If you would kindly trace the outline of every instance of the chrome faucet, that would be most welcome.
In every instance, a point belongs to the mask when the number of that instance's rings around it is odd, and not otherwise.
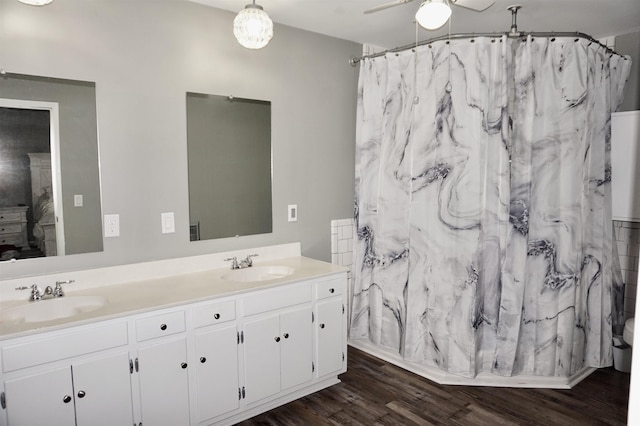
[[[29,286],[23,286],[15,288],[15,290],[23,290],[30,289],[31,291],[29,300],[34,302],[49,298],[54,298],[63,297],[64,293],[62,289],[62,284],[66,284],[73,283],[75,280],[68,280],[64,281],[56,281],[55,288],[48,286],[42,292],[36,284]]]
[[[246,258],[240,262],[240,268],[250,267],[253,265],[253,261],[252,258],[258,256],[258,254],[251,254],[246,256]]]
[[[63,281],[56,281],[55,286],[53,290],[53,297],[62,297],[64,296],[64,292],[62,288],[63,283],[64,284],[70,284],[76,281],[74,280],[67,280]]]
[[[244,259],[240,261],[237,260],[237,257],[232,257],[224,259],[224,261],[230,261],[232,262],[231,267],[232,270],[241,269],[253,266],[253,262],[252,258],[258,256],[258,254],[250,254]]]
[[[30,286],[24,286],[16,287],[15,290],[23,290],[30,289],[31,291],[29,299],[31,301],[37,301],[41,300],[43,296],[40,290],[36,284],[34,284]],[[49,285],[49,290],[51,290],[51,288]]]
[[[237,257],[234,256],[234,257],[224,259],[224,261],[230,261],[232,262],[231,267],[232,270],[239,269],[240,269],[240,265],[238,264]]]

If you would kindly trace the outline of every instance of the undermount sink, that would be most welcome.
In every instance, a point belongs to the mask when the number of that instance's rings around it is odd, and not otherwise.
[[[222,276],[222,279],[230,281],[241,282],[247,282],[266,281],[278,279],[285,277],[294,273],[294,269],[287,266],[277,266],[260,266],[234,270]]]
[[[49,299],[33,302],[8,309],[0,313],[0,321],[32,323],[50,321],[55,319],[66,318],[80,314],[90,312],[98,309],[102,307],[106,304],[106,299],[98,296],[66,296],[58,298]]]

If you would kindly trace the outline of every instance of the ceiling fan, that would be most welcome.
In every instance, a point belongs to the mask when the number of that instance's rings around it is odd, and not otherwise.
[[[449,0],[452,4],[463,7],[480,12],[485,10],[491,6],[496,2],[492,0]],[[365,14],[373,13],[389,8],[409,3],[415,0],[394,0],[394,1],[383,4],[364,11]]]
[[[428,29],[436,29],[442,26],[449,18],[451,11],[449,4],[452,4],[480,12],[485,10],[494,4],[495,0],[423,0],[416,14],[416,19],[421,26]],[[415,0],[395,0],[363,11],[366,14],[377,12],[389,8],[409,3]]]

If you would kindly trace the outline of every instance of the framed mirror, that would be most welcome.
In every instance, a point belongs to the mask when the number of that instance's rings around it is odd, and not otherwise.
[[[103,251],[97,129],[95,83],[6,73],[0,79],[0,260],[46,257]]]
[[[187,92],[186,97],[188,160],[190,237],[192,241],[267,233],[272,232],[272,192],[271,131],[271,102],[225,96]]]

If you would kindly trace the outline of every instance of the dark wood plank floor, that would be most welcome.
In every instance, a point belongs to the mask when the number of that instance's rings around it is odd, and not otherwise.
[[[340,376],[341,383],[248,420],[240,424],[245,426],[260,425],[480,425],[626,425],[630,376],[610,368],[598,370],[571,390],[524,389],[457,386],[442,386],[378,359],[356,349],[349,348],[348,372]]]

